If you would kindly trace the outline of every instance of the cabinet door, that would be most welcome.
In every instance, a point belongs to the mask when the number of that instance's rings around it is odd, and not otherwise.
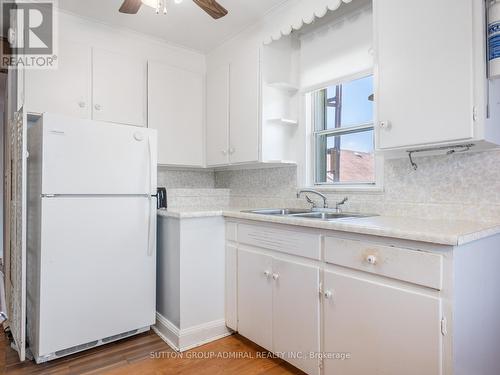
[[[473,22],[473,0],[374,0],[374,9],[378,79],[376,98],[378,110],[378,148],[385,149],[461,140],[473,137]],[[385,127],[383,122],[388,122]]]
[[[84,119],[89,119],[91,111],[90,91],[91,85],[91,51],[90,47],[82,44],[62,40],[59,44],[58,63],[58,68],[53,70],[45,69],[41,70],[35,69],[29,69],[25,71],[26,79],[26,89],[25,93],[26,107],[29,112],[41,113],[46,112],[62,114]]]
[[[93,49],[93,119],[98,120],[138,126],[146,126],[146,108],[147,92],[146,81],[147,69],[146,62],[130,56],[125,56],[98,49]]]
[[[320,305],[319,290],[319,268],[315,266],[304,265],[292,262],[273,259],[273,268],[274,289],[273,294],[273,352],[290,353],[288,361],[308,374],[319,374],[319,359],[307,355],[312,352],[319,353],[320,349],[319,320]],[[293,356],[296,352],[304,356]]]
[[[204,158],[204,132],[203,128],[204,114],[203,96],[204,88],[204,78],[201,73],[197,73],[160,63],[148,62],[148,126],[158,130],[158,163],[164,165],[197,166],[203,166]]]
[[[238,251],[238,330],[240,334],[268,350],[272,350],[272,258],[268,256],[240,249]]]
[[[228,157],[229,147],[229,76],[229,65],[225,65],[216,69],[207,72],[207,113],[206,136],[207,166],[227,165],[229,161]]]
[[[231,163],[255,162],[259,160],[260,96],[260,58],[259,49],[255,48],[240,52],[233,60],[230,67],[230,159]]]
[[[362,374],[395,375],[437,375],[441,374],[442,349],[441,318],[441,300],[419,293],[366,280],[325,271],[324,278],[324,293],[331,293],[330,298],[324,298],[324,353],[348,353],[351,358],[346,360],[336,359],[325,360],[325,374],[357,375]]]

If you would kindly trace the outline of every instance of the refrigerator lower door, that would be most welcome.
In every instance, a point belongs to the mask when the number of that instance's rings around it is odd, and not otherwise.
[[[63,116],[50,114],[43,114],[43,162],[42,193],[67,195],[76,194],[156,194],[157,182],[157,143],[155,130],[88,120],[79,120]]]
[[[39,307],[39,322],[37,355],[42,356],[154,324],[155,320],[156,212],[154,197],[62,197],[42,199]]]

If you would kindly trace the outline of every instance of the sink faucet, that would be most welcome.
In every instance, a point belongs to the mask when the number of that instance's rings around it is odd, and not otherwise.
[[[297,198],[300,198],[301,194],[304,193],[310,193],[315,194],[319,196],[323,199],[323,208],[328,208],[327,197],[323,194],[315,190],[311,189],[302,189],[304,190],[300,190],[297,194]],[[314,202],[307,196],[306,197],[307,201],[313,205],[313,208],[317,207],[316,206]]]
[[[348,197],[345,197],[344,199],[339,202],[336,203],[336,207],[335,209],[337,213],[341,213],[342,211],[341,207],[339,207],[343,205],[348,201]]]

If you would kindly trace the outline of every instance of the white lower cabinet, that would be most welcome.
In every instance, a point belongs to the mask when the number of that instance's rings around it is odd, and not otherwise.
[[[443,349],[451,342],[446,324],[450,315],[448,306],[443,301],[442,289],[448,284],[442,283],[443,255],[399,246],[333,236],[329,233],[270,225],[226,222],[226,325],[257,344],[274,353],[304,372],[313,375],[359,375],[363,374],[386,375],[449,375],[448,352]]]
[[[400,287],[391,286],[361,278],[325,271],[324,276],[323,333],[323,352],[337,355],[348,354],[350,358],[345,360],[334,358],[326,359],[324,363],[324,374],[358,375],[363,374],[398,375],[441,375],[442,352],[441,313],[441,299]]]
[[[238,249],[238,329],[239,333],[266,349],[284,357],[290,363],[309,374],[319,374],[319,363],[318,358],[310,353],[318,353],[320,344],[319,325],[319,279],[320,271],[319,267],[281,259],[256,252]]]
[[[319,374],[319,360],[315,354],[320,352],[319,316],[320,312],[319,297],[319,282],[320,270],[318,266],[300,264],[295,262],[273,259],[273,278],[275,278],[273,286],[273,309],[272,313],[273,319],[273,351],[279,353],[285,353],[285,360],[309,374]]]
[[[498,289],[500,278],[496,265],[500,263],[500,234],[456,246],[339,232],[327,230],[235,219],[226,221],[226,326],[276,354],[307,374],[322,375],[499,375],[500,369],[497,352],[500,334],[498,315],[500,300]]]
[[[272,350],[272,302],[273,297],[272,292],[272,258],[265,255],[239,249],[238,252],[238,330],[240,334],[268,350]]]

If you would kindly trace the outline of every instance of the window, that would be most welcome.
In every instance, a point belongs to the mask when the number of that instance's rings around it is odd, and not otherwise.
[[[373,76],[368,76],[363,78],[328,87],[312,93],[313,125],[313,134],[315,145],[315,184],[375,184],[376,179],[375,175],[376,163],[374,152],[373,99]]]

